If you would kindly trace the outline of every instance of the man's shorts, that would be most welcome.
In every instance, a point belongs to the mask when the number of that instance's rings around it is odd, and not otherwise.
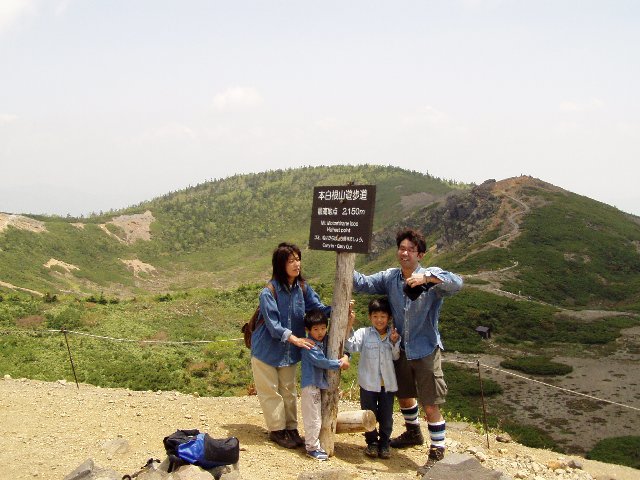
[[[398,390],[396,394],[397,398],[417,398],[421,405],[436,405],[444,403],[447,392],[447,386],[445,382],[441,364],[441,352],[440,348],[436,348],[433,353],[425,357],[413,360],[407,360],[405,353],[402,349],[399,358],[394,364],[398,385]]]

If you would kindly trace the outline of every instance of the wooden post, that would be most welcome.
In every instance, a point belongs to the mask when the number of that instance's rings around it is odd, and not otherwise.
[[[355,262],[355,253],[337,253],[330,329],[328,335],[327,358],[337,359],[342,357],[348,319],[349,301],[350,301],[353,287],[353,273]],[[319,438],[322,447],[331,457],[334,452],[334,438],[336,430],[339,396],[340,370],[329,370],[327,373],[329,388],[322,391],[322,425]]]
[[[377,423],[375,413],[370,410],[360,410],[356,411],[339,412],[337,416],[336,425],[336,433],[346,433],[369,432],[375,429]]]

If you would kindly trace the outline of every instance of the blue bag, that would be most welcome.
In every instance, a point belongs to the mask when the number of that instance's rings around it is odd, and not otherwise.
[[[237,463],[239,459],[239,440],[235,437],[230,437],[222,439],[215,439],[210,437],[208,433],[201,433],[196,429],[192,430],[178,430],[173,434],[164,438],[163,442],[170,461],[169,472],[171,472],[180,466],[186,464],[193,464],[201,467],[205,469],[210,469],[215,467]]]

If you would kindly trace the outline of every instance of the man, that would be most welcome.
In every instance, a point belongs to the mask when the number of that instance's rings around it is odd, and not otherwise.
[[[391,268],[369,276],[354,271],[354,291],[372,294],[383,294],[388,296],[396,329],[401,336],[401,357],[394,363],[398,384],[397,398],[405,421],[406,431],[391,441],[391,447],[401,448],[424,443],[418,416],[418,399],[426,415],[431,442],[427,462],[417,471],[422,474],[444,457],[445,441],[445,423],[438,406],[445,402],[447,387],[443,377],[440,352],[443,348],[438,327],[439,313],[445,296],[452,295],[461,289],[463,282],[459,276],[436,267],[423,268],[419,263],[426,253],[426,241],[421,233],[411,229],[399,231],[396,237],[398,260],[401,268]]]

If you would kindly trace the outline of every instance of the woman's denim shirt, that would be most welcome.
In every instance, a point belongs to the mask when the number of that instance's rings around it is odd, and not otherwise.
[[[400,355],[400,340],[393,345],[389,338],[392,329],[388,327],[386,336],[383,340],[378,332],[374,327],[370,326],[353,331],[345,343],[345,352],[361,352],[358,367],[358,384],[365,390],[373,392],[381,392],[381,378],[384,383],[385,391],[394,393],[398,389],[393,360],[397,360]]]
[[[402,338],[401,349],[405,351],[407,359],[411,360],[425,357],[429,355],[438,347],[444,350],[438,327],[440,310],[442,306],[444,297],[455,294],[462,288],[463,282],[460,276],[437,267],[422,268],[419,264],[414,273],[422,274],[427,272],[441,280],[441,284],[435,284],[413,301],[404,293],[403,289],[405,282],[400,268],[393,268],[368,276],[355,271],[353,277],[355,291],[373,294],[383,294],[388,296],[396,329]]]
[[[327,359],[324,352],[325,346],[324,342],[319,342],[314,339],[315,346],[308,350],[303,348],[302,352],[301,387],[302,388],[309,386],[314,386],[320,389],[328,389],[328,384],[325,370],[336,369],[340,368],[340,360],[335,360]]]
[[[267,286],[262,290],[259,297],[260,314],[265,321],[253,332],[251,354],[261,361],[274,367],[288,366],[299,362],[301,358],[300,349],[287,341],[291,334],[301,338],[305,336],[305,331],[303,319],[306,312],[315,309],[319,309],[329,317],[332,308],[323,304],[315,291],[306,282],[303,290],[297,281],[290,289],[283,286],[277,281],[272,280],[271,282],[276,292],[277,301]]]

